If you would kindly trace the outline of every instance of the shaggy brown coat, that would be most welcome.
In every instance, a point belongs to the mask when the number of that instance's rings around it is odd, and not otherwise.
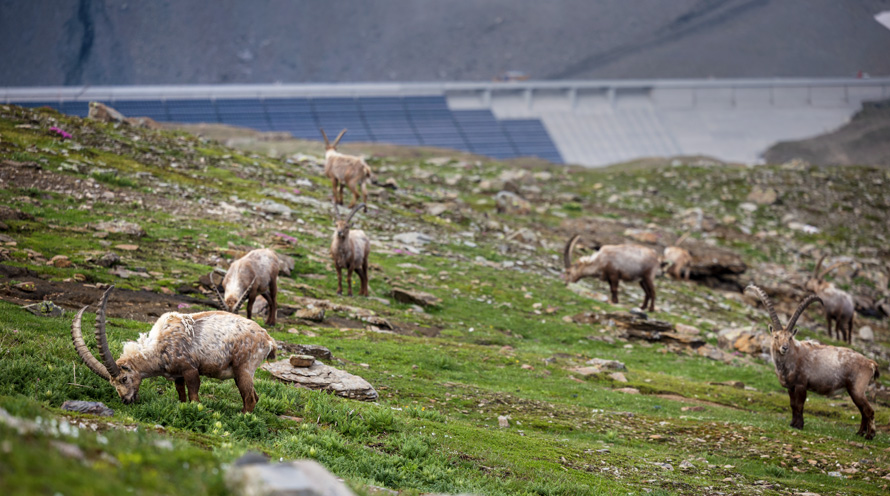
[[[858,435],[873,439],[876,432],[873,409],[866,398],[866,390],[869,384],[880,376],[877,363],[848,348],[824,345],[810,341],[796,341],[796,322],[807,306],[815,302],[822,302],[817,295],[809,295],[799,305],[786,326],[781,325],[768,295],[759,287],[751,285],[745,289],[753,291],[758,295],[769,313],[771,321],[769,328],[772,339],[770,352],[780,384],[788,390],[792,414],[791,428],[803,429],[803,411],[808,390],[824,395],[830,395],[845,388],[862,415]]]
[[[564,260],[565,272],[563,277],[566,284],[576,281],[584,277],[590,277],[599,278],[609,283],[611,292],[611,300],[613,304],[618,304],[618,295],[619,281],[632,281],[639,280],[645,295],[641,308],[645,309],[649,305],[649,311],[654,311],[656,298],[654,280],[659,267],[659,259],[657,253],[652,249],[638,245],[628,244],[602,246],[596,253],[581,258],[573,264],[571,258],[571,254],[580,236],[575,234],[567,243],[564,250]]]
[[[97,316],[95,332],[102,362],[98,361],[87,348],[81,332],[81,322],[86,306],[78,312],[72,325],[71,334],[77,352],[90,370],[112,383],[125,405],[136,401],[141,382],[145,378],[161,376],[174,381],[180,402],[197,401],[201,376],[219,379],[234,379],[243,400],[242,412],[252,412],[259,399],[253,385],[254,372],[266,358],[275,358],[275,342],[264,329],[252,321],[228,312],[216,311],[187,314],[172,312],[162,315],[156,322],[149,333],[143,333],[136,342],[125,343],[121,357],[115,361],[109,349],[105,329],[105,307],[113,285],[103,295]]]

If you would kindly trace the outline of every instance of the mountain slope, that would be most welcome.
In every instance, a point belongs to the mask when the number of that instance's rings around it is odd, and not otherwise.
[[[684,0],[665,2],[656,0],[587,2],[580,0],[549,2],[503,0],[438,2],[431,0],[331,2],[273,0],[266,2],[222,1],[209,8],[202,1],[114,3],[92,0],[65,3],[19,0],[5,3],[0,20],[0,86],[135,84],[167,84],[378,81],[402,80],[419,81],[488,80],[505,70],[521,70],[535,79],[761,77],[851,77],[861,70],[875,75],[890,74],[890,62],[885,55],[890,44],[890,32],[873,19],[875,12],[890,9],[887,0]]]

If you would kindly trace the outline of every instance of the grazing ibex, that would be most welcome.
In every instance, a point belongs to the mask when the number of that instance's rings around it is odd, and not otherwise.
[[[762,289],[754,285],[750,285],[745,289],[754,291],[762,301],[770,316],[769,331],[772,337],[771,354],[779,382],[789,392],[792,415],[791,427],[800,429],[804,427],[803,412],[808,390],[824,395],[830,395],[845,388],[862,415],[860,428],[857,434],[871,440],[875,435],[874,411],[866,397],[866,389],[871,382],[880,376],[877,363],[848,348],[824,345],[811,341],[800,342],[795,339],[797,321],[807,306],[815,302],[822,302],[817,295],[808,295],[799,305],[786,326],[782,327],[769,297]]]
[[[346,269],[347,275],[348,296],[353,296],[351,280],[353,270],[357,273],[361,281],[360,296],[368,296],[368,260],[370,252],[370,241],[364,231],[351,229],[351,220],[358,210],[365,206],[364,204],[356,205],[345,220],[340,217],[339,210],[336,203],[334,203],[334,210],[337,217],[335,232],[333,236],[330,250],[338,275],[338,295],[342,295],[342,270]]]
[[[279,259],[275,252],[269,249],[257,249],[251,251],[241,258],[233,262],[225,274],[222,284],[224,288],[224,296],[219,293],[218,287],[213,280],[213,273],[211,273],[211,281],[222,305],[230,312],[237,314],[240,306],[247,298],[247,319],[252,318],[252,311],[257,295],[262,295],[268,304],[268,313],[265,320],[266,325],[271,326],[276,324],[277,310],[277,278],[279,271]]]
[[[630,244],[614,245],[603,245],[596,253],[581,258],[573,264],[571,258],[573,249],[580,236],[576,234],[565,244],[564,257],[565,272],[563,277],[566,284],[574,282],[583,277],[592,277],[599,278],[609,283],[612,297],[611,302],[617,305],[619,281],[631,281],[640,280],[640,284],[644,291],[645,296],[641,309],[645,309],[649,304],[649,311],[654,311],[655,305],[655,290],[654,279],[659,266],[658,256],[654,250],[643,246]]]
[[[851,343],[855,304],[853,298],[850,294],[838,288],[833,284],[824,280],[825,275],[838,267],[848,263],[843,261],[834,264],[820,272],[825,256],[821,256],[815,268],[813,274],[806,284],[806,289],[818,295],[823,302],[828,329],[827,335],[832,338],[832,319],[835,323],[835,331],[836,339]]]
[[[367,204],[367,188],[366,181],[372,179],[372,172],[369,166],[362,157],[343,154],[335,150],[336,146],[347,130],[343,129],[332,144],[330,143],[323,129],[320,130],[325,142],[325,162],[324,171],[326,176],[331,179],[335,203],[343,205],[343,189],[345,185],[353,193],[353,199],[348,208],[353,208],[360,197],[358,187],[361,187],[362,204]],[[367,212],[366,205],[363,211]]]
[[[76,315],[71,329],[71,333],[76,351],[90,370],[112,383],[125,405],[136,401],[141,382],[145,378],[161,376],[174,381],[180,402],[197,401],[201,375],[218,379],[234,379],[243,400],[243,412],[252,412],[259,399],[253,385],[254,372],[266,358],[275,358],[275,341],[255,322],[227,312],[215,311],[190,314],[172,312],[161,315],[148,334],[142,333],[137,341],[125,343],[121,357],[115,361],[109,349],[105,328],[105,307],[113,285],[103,294],[96,320],[95,333],[102,362],[98,361],[87,348],[81,330],[82,316],[87,307],[82,308]]]
[[[667,247],[664,251],[664,263],[668,264],[667,273],[676,280],[682,278],[688,281],[690,276],[690,267],[692,260],[691,254],[686,249],[679,247],[688,237],[690,233],[686,233],[682,237],[678,239],[674,245]]]

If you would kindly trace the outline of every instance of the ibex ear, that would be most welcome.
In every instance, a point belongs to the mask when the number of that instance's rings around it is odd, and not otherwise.
[[[769,323],[768,328],[769,333],[771,336],[774,332],[774,329],[772,325],[770,324]]]
[[[798,331],[798,329],[796,325],[795,325],[791,331],[791,336],[794,337],[795,337]]]

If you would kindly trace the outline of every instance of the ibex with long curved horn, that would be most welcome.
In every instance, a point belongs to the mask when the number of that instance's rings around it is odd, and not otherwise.
[[[348,296],[352,296],[352,271],[356,272],[361,280],[359,296],[368,296],[368,260],[370,252],[370,241],[364,231],[351,229],[351,220],[358,210],[366,205],[362,204],[356,205],[345,220],[340,217],[339,210],[335,202],[334,209],[336,216],[336,227],[330,250],[338,274],[338,295],[342,295],[342,270],[346,269],[347,275]]]
[[[832,338],[832,321],[835,321],[835,331],[836,339],[851,343],[852,331],[855,310],[855,305],[852,295],[838,288],[832,283],[824,281],[824,277],[833,270],[850,262],[843,261],[835,263],[820,272],[825,256],[821,256],[817,263],[812,276],[806,283],[806,289],[815,293],[823,300],[826,322],[828,328],[827,335]]]
[[[367,204],[367,188],[366,181],[372,179],[372,172],[369,166],[362,157],[343,154],[335,150],[337,145],[347,130],[343,129],[332,144],[330,143],[323,129],[320,130],[325,142],[325,163],[324,170],[325,174],[332,182],[333,194],[335,203],[343,205],[343,190],[344,186],[348,187],[354,196],[349,208],[353,208],[360,197],[358,187],[361,187],[362,204]],[[366,205],[363,211],[367,212]]]
[[[612,297],[611,302],[617,305],[619,281],[632,281],[639,280],[645,295],[641,310],[649,306],[649,311],[654,311],[655,305],[655,290],[654,279],[659,266],[658,256],[654,250],[643,246],[631,244],[613,245],[603,245],[596,253],[580,258],[577,262],[572,263],[572,252],[581,235],[576,234],[566,243],[563,255],[565,270],[563,277],[566,284],[576,281],[584,277],[590,277],[599,278],[609,283]]]
[[[857,434],[871,440],[875,435],[874,411],[866,397],[866,390],[869,384],[880,376],[877,363],[848,348],[824,345],[811,341],[800,342],[795,339],[797,321],[807,306],[815,302],[822,302],[818,295],[812,294],[803,299],[786,325],[782,326],[769,297],[762,289],[750,284],[745,291],[753,291],[759,296],[770,317],[769,331],[772,337],[771,355],[780,384],[789,391],[792,414],[791,427],[800,429],[804,427],[803,412],[808,390],[824,395],[830,395],[845,388],[862,415],[860,428]]]
[[[105,327],[105,307],[113,286],[103,294],[97,315],[95,331],[101,362],[92,355],[84,341],[81,329],[82,316],[87,307],[82,308],[75,317],[71,330],[75,349],[89,369],[112,384],[125,404],[131,404],[136,400],[142,379],[161,376],[174,380],[180,402],[197,401],[201,375],[218,379],[234,379],[243,400],[243,412],[253,411],[259,399],[253,385],[254,372],[266,358],[275,358],[275,342],[264,329],[254,322],[234,314],[218,311],[184,314],[174,312],[166,313],[158,319],[148,334],[142,333],[137,341],[124,343],[122,356],[115,361],[109,349]]]
[[[252,318],[252,309],[257,296],[262,295],[268,304],[268,313],[265,320],[266,325],[271,326],[276,324],[277,308],[277,278],[279,271],[279,259],[275,252],[269,249],[257,249],[249,252],[241,258],[233,262],[225,274],[222,284],[224,288],[224,297],[219,291],[218,287],[213,280],[213,273],[211,273],[211,281],[216,291],[220,301],[227,311],[237,314],[242,303],[247,299],[247,319]]]

